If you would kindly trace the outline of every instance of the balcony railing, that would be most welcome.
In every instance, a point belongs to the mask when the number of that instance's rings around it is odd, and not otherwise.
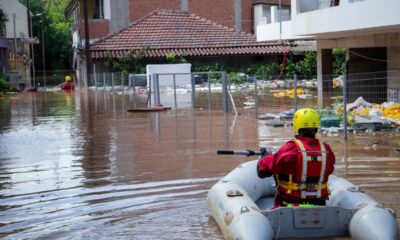
[[[303,13],[332,7],[336,7],[340,5],[359,2],[362,1],[367,1],[365,0],[298,0],[297,3],[298,3],[299,13]]]

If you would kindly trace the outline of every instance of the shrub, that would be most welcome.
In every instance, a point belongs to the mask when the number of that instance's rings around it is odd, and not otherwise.
[[[11,86],[8,80],[8,76],[4,74],[0,73],[0,92],[17,92],[18,90],[16,88],[12,87]]]
[[[10,89],[10,84],[4,79],[0,78],[0,92],[6,92],[10,90],[11,88]]]

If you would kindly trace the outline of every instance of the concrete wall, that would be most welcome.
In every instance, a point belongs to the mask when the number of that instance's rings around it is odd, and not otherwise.
[[[339,6],[320,9],[316,11],[301,13],[300,9],[294,9],[294,7],[301,7],[305,1],[309,4],[307,0],[292,0],[292,11],[299,14],[293,14],[292,19],[292,29],[293,35],[315,35],[331,33],[336,33],[350,31],[363,31],[363,33],[370,33],[380,31],[373,28],[390,27],[400,26],[400,20],[399,16],[400,2],[399,0],[378,0],[358,1],[353,3],[349,3],[349,0],[341,0]]]
[[[14,38],[14,27],[13,14],[15,14],[15,26],[16,36],[17,38],[24,37],[22,38],[28,37],[29,31],[28,32],[28,27],[27,8],[17,0],[0,0],[0,8],[7,14],[8,22],[6,22],[6,37],[9,38]]]
[[[119,0],[117,1],[113,0],[115,1],[110,1],[110,10],[111,8],[110,15],[111,20],[110,23],[110,33],[116,32],[125,27],[128,26],[129,22],[129,8],[125,7],[129,5],[129,0]]]

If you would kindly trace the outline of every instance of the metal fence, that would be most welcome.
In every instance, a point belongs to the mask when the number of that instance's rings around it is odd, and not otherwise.
[[[255,81],[256,88],[255,94],[257,114],[262,116],[267,113],[271,116],[289,111],[292,113],[297,109],[303,107],[310,107],[317,108],[323,118],[327,122],[321,122],[327,127],[333,126],[342,128],[344,130],[346,139],[348,130],[374,130],[391,129],[395,126],[400,125],[400,106],[399,102],[400,84],[400,71],[386,71],[369,73],[345,74],[340,76],[324,75],[321,80],[311,79],[305,76],[293,76],[293,78],[271,80],[259,80]]]
[[[152,106],[163,104],[163,106],[177,108],[186,108],[190,107],[216,109],[221,109],[226,112],[230,111],[231,107],[235,105],[230,101],[228,90],[230,86],[226,72],[194,72],[192,73],[176,73],[154,74],[147,79],[147,76],[143,74],[131,74],[127,75],[120,73],[98,73],[92,74],[88,83],[88,87],[98,91],[103,91],[118,92],[123,95],[130,94],[133,101],[134,106],[138,105],[141,106],[145,104]]]
[[[120,73],[98,73],[92,76],[88,86],[97,90],[119,91],[133,95],[134,104],[141,102],[145,104],[166,104],[171,107],[178,108],[193,107],[198,108],[219,109],[225,111],[254,111],[257,117],[267,114],[281,114],[286,112],[289,119],[296,109],[307,107],[317,108],[323,117],[340,120],[340,126],[347,134],[347,127],[352,128],[355,116],[359,122],[361,117],[374,118],[373,114],[382,118],[382,123],[387,114],[383,112],[384,108],[399,102],[400,84],[400,71],[349,74],[340,76],[324,75],[320,80],[306,76],[265,76],[265,80],[250,76],[246,76],[246,81],[240,84],[231,84],[229,77],[225,72],[210,72],[185,74],[188,79],[185,84],[180,83],[178,79],[183,74],[156,74],[151,77],[157,79],[157,86],[148,86],[143,84],[143,75],[140,76],[142,80],[136,80],[135,76],[125,76]],[[169,85],[159,83],[165,81],[165,77],[170,77]],[[397,114],[389,121],[396,120]]]
[[[44,87],[53,87],[58,86],[64,82],[66,76],[73,76],[73,72],[70,70],[46,70],[45,75],[43,75],[43,71],[36,71],[35,78],[35,82],[36,86],[41,88]]]

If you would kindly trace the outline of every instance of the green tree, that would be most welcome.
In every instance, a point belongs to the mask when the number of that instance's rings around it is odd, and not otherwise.
[[[187,61],[182,56],[178,57],[177,58],[176,54],[172,53],[168,53],[167,55],[166,53],[166,57],[167,63],[171,64],[182,63],[186,63]]]
[[[7,20],[8,22],[8,18],[6,14],[6,12],[5,14],[1,8],[0,11],[0,36],[5,36],[6,24]]]
[[[333,70],[333,74],[336,76],[342,75],[343,74],[345,70],[346,54],[346,50],[344,49],[333,49]]]
[[[41,0],[20,0],[21,3],[27,5],[27,1],[30,1],[30,8],[33,15],[32,22],[33,36],[38,38],[42,42],[41,35],[42,27],[41,20],[43,20],[45,51],[46,69],[50,70],[65,69],[71,69],[71,53],[72,45],[71,40],[72,38],[70,30],[72,25],[72,19],[66,19],[64,15],[64,11],[70,0],[49,0],[45,1]],[[42,43],[34,46],[35,64],[37,69],[42,69]],[[37,16],[41,13],[44,16]]]
[[[296,63],[296,70],[297,74],[305,76],[312,78],[312,77],[316,77],[317,73],[317,67],[316,52],[307,52],[303,60],[300,61]]]
[[[118,71],[124,73],[122,74],[135,73],[139,73],[144,72],[144,68],[143,61],[142,61],[146,53],[149,49],[149,47],[145,46],[147,47],[142,47],[139,51],[126,53],[121,59],[116,60],[111,57],[111,54],[107,53],[106,56],[106,64],[110,69],[112,71]]]

